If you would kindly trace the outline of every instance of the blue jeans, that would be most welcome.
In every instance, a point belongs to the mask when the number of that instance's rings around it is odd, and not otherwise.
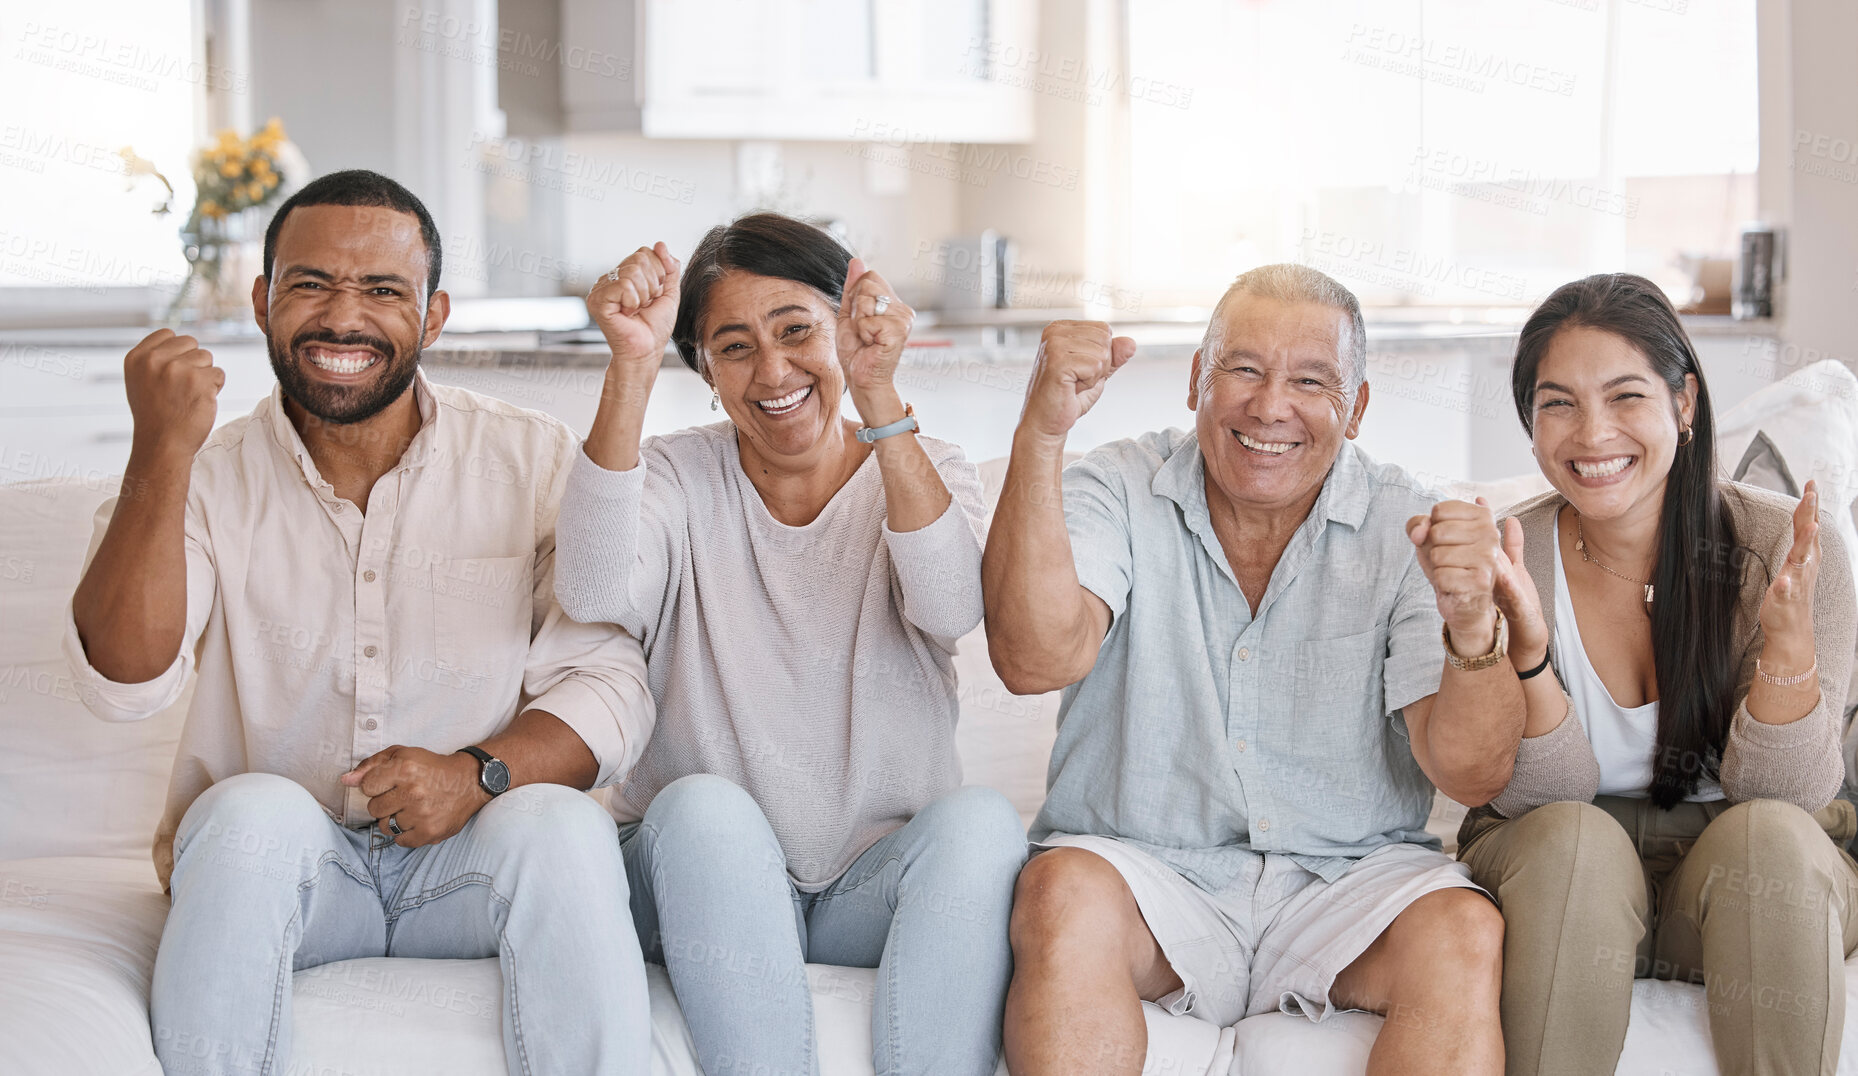
[[[631,910],[648,958],[666,967],[707,1076],[814,1076],[819,1072],[806,962],[879,969],[872,1018],[874,1065],[877,1075],[990,1076],[996,1069],[1011,959],[1007,930],[1015,878],[1027,855],[1024,829],[1006,798],[990,788],[964,787],[942,797],[861,855],[840,878],[818,893],[799,892],[790,882],[782,849],[759,807],[747,793],[724,778],[700,773],[676,780],[655,797],[641,821],[622,828],[622,850],[633,893]]]
[[[522,785],[489,802],[451,839],[416,849],[399,848],[378,830],[349,830],[333,822],[307,790],[284,776],[249,772],[217,782],[191,805],[176,834],[172,901],[152,975],[151,1013],[156,1053],[168,1075],[283,1072],[291,1061],[293,971],[358,957],[499,958],[503,984],[503,1035],[510,1073],[648,1073],[651,1025],[643,964],[636,936],[613,923],[613,911],[629,899],[612,823],[603,808],[581,793],[556,785]]]

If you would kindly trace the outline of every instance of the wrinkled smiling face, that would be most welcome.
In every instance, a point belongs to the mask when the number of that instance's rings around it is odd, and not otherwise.
[[[1333,307],[1309,302],[1287,302],[1240,294],[1223,303],[1209,337],[1210,348],[1195,353],[1189,397],[1210,484],[1236,506],[1257,510],[1290,508],[1313,496],[1323,483],[1345,439],[1356,437],[1369,394],[1365,382],[1350,399],[1345,348],[1351,344],[1349,315]]]
[[[840,401],[846,383],[835,347],[836,310],[828,298],[807,285],[786,279],[731,270],[712,285],[698,330],[704,368],[729,418],[757,451],[769,457],[807,457],[840,418]]]
[[[443,292],[427,299],[427,253],[414,215],[389,208],[322,205],[294,208],[280,227],[270,277],[259,280],[254,297],[274,371],[286,396],[310,414],[333,424],[365,421],[398,399],[413,381],[423,347],[435,339],[443,320]]]
[[[1659,512],[1682,430],[1693,418],[1696,394],[1695,375],[1688,375],[1685,393],[1674,395],[1646,356],[1625,338],[1608,331],[1577,325],[1557,330],[1537,367],[1533,403],[1533,449],[1543,474],[1583,517],[1614,519],[1638,512]]]

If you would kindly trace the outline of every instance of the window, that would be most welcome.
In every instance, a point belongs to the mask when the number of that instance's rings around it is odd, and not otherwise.
[[[0,204],[10,208],[0,229],[0,287],[61,286],[93,291],[118,287],[177,286],[187,270],[178,231],[192,207],[191,154],[195,145],[196,95],[211,89],[247,94],[246,75],[207,65],[197,51],[191,4],[178,0],[97,0],[81,5],[41,5],[35,18],[9,20],[6,62],[0,66],[0,100],[21,103],[0,126]],[[158,217],[150,211],[167,194],[151,176],[130,189],[118,151],[127,145],[152,162],[176,187],[171,212]]]
[[[1128,62],[1131,76],[1157,71],[1193,89],[1187,108],[1135,100],[1129,114],[1130,281],[1158,305],[1210,303],[1222,283],[1250,266],[1281,260],[1305,261],[1338,277],[1373,305],[1449,306],[1529,305],[1565,281],[1599,271],[1626,270],[1650,276],[1681,302],[1691,286],[1685,255],[1732,256],[1740,224],[1755,217],[1756,115],[1754,0],[1375,0],[1319,5],[1283,0],[1179,0],[1128,5]]]

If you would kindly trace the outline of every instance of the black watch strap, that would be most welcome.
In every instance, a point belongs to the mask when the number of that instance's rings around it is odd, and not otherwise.
[[[1548,668],[1550,663],[1549,657],[1545,651],[1545,655],[1540,663],[1531,669],[1517,674],[1519,681],[1525,681],[1539,674]]]
[[[508,790],[509,784],[509,775],[507,765],[480,747],[473,745],[459,749],[473,756],[479,763],[478,783],[482,789],[493,798]],[[489,777],[489,772],[493,767],[500,772],[502,779],[500,788]]]

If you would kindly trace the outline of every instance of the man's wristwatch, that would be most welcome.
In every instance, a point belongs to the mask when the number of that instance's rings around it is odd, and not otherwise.
[[[1500,609],[1496,611],[1496,627],[1492,650],[1486,654],[1470,658],[1461,657],[1453,650],[1448,626],[1442,626],[1442,640],[1448,664],[1460,671],[1477,671],[1494,666],[1507,655],[1507,623]]]
[[[468,746],[461,749],[462,753],[468,753],[477,759],[479,764],[478,783],[483,790],[493,798],[508,790],[510,786],[510,776],[508,766],[503,762],[478,746]]]

